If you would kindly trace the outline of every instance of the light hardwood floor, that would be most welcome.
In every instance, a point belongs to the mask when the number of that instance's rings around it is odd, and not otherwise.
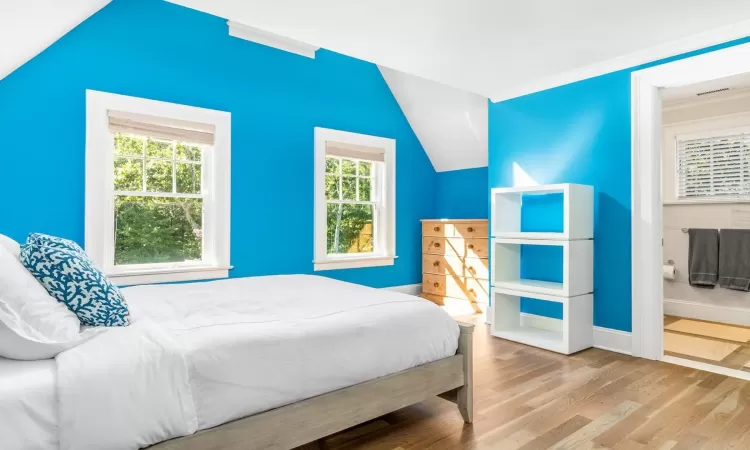
[[[596,349],[590,349],[568,357],[490,337],[483,324],[478,323],[474,338],[475,364],[474,425],[465,425],[454,404],[438,398],[406,408],[363,425],[300,448],[305,450],[318,449],[342,450],[347,449],[502,449],[750,449],[750,382],[663,363],[644,360]]]

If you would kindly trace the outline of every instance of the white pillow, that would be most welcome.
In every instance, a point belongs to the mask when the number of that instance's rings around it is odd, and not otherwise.
[[[20,244],[11,238],[4,235],[0,234],[0,247],[4,247],[13,255],[18,258],[20,254]]]
[[[45,340],[38,332],[27,325],[16,315],[4,307],[8,306],[0,302],[0,356],[10,359],[21,360],[39,360],[52,358],[61,352],[80,344],[91,333],[80,334],[67,341],[55,342]]]
[[[17,359],[21,356],[8,341],[7,335],[12,332],[18,334],[20,338],[45,343],[67,343],[77,341],[80,337],[80,322],[75,314],[64,305],[48,294],[45,289],[9,250],[0,245],[0,309],[3,313],[0,317],[4,330],[0,339],[0,355]],[[30,359],[36,355],[29,355]]]

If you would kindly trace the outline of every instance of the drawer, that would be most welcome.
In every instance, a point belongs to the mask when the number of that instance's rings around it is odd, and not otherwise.
[[[487,280],[479,280],[471,278],[446,276],[433,274],[423,274],[423,291],[428,294],[451,297],[461,299],[467,299],[479,302],[487,303],[489,296],[489,284]]]
[[[424,292],[420,294],[420,298],[421,297],[434,303],[440,306],[444,306],[444,297],[438,295],[430,294]]]
[[[423,237],[423,253],[453,256],[464,256],[476,258],[488,258],[488,240],[485,238],[466,239],[460,238]]]
[[[455,232],[455,226],[453,223],[449,223],[434,221],[436,222],[422,222],[422,236],[454,237]]]
[[[455,237],[472,238],[488,238],[489,234],[488,225],[486,222],[468,222],[466,223],[462,222],[455,224]]]
[[[442,275],[459,276],[470,277],[482,279],[488,279],[488,259],[471,258],[430,254],[423,254],[423,272]]]

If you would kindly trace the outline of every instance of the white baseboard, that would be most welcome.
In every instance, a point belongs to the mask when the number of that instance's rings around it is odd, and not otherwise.
[[[716,305],[711,305],[681,300],[664,298],[664,313],[668,315],[732,324],[746,326],[750,326],[750,308],[731,307]]]
[[[605,350],[630,355],[632,355],[632,338],[631,333],[618,330],[594,326],[593,329],[593,339],[594,347]],[[562,332],[563,321],[559,319],[525,313],[521,313],[521,319],[524,325],[555,332]]]
[[[632,333],[613,329],[594,326],[594,338],[593,336],[594,347],[601,349],[628,355],[632,355]]]
[[[384,289],[411,295],[419,295],[422,291],[422,285],[420,282],[419,284],[403,285],[388,287],[382,289]]]

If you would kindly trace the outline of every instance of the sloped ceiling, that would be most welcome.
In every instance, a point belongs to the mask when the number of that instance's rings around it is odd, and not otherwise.
[[[31,59],[96,12],[108,4],[111,0],[0,0],[0,80]]]
[[[436,170],[440,172],[444,171],[487,166],[488,150],[488,101],[485,97],[380,66],[381,72]]]
[[[750,1],[744,0],[564,0],[273,0],[168,0],[284,36],[499,100],[516,96],[639,64],[651,60],[745,36],[750,35]]]

